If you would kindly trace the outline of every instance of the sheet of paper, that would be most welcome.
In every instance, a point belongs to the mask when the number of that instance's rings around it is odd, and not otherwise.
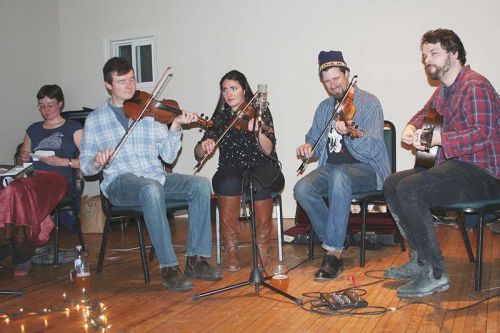
[[[31,158],[32,156],[33,161],[40,161],[38,160],[42,157],[54,156],[55,154],[55,152],[53,151],[49,151],[39,150],[33,153],[30,153]]]

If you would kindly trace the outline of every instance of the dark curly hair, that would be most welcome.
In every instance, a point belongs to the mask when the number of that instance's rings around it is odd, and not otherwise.
[[[421,48],[425,44],[433,44],[440,43],[442,48],[447,51],[453,53],[458,52],[458,59],[463,66],[466,62],[466,52],[462,43],[460,39],[456,33],[451,30],[445,29],[436,29],[428,31],[424,34],[421,40]]]

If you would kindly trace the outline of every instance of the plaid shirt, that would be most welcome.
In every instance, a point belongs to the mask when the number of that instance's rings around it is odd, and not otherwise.
[[[105,170],[101,188],[105,195],[107,186],[118,176],[125,173],[132,173],[140,177],[145,177],[156,180],[163,185],[165,181],[165,172],[159,156],[167,163],[172,163],[176,158],[181,146],[181,131],[175,132],[169,131],[167,126],[156,121],[151,117],[146,117],[139,121],[109,167]],[[88,115],[86,119],[83,138],[80,147],[80,168],[85,175],[93,175],[101,171],[94,167],[94,159],[97,152],[109,148],[114,148],[126,132],[107,102]]]
[[[488,171],[495,177],[500,179],[500,99],[494,88],[486,78],[474,71],[469,66],[465,66],[459,74],[453,84],[449,88],[442,84],[437,88],[422,110],[412,117],[409,123],[418,128],[423,127],[423,114],[425,109],[435,108],[443,117],[443,124],[441,134],[442,145],[439,149],[436,164],[440,163],[447,159],[453,158],[474,164]]]

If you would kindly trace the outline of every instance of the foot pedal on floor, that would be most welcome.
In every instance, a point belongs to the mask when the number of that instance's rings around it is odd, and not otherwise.
[[[349,290],[339,293],[321,293],[320,299],[332,310],[336,310],[350,308],[360,308],[368,306],[368,302],[363,299],[354,291]]]

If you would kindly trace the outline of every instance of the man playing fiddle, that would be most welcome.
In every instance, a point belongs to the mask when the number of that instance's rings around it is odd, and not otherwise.
[[[350,71],[340,51],[322,51],[319,55],[319,77],[329,97],[320,103],[314,116],[313,123],[305,138],[306,143],[297,148],[297,155],[302,158],[319,158],[319,163],[316,169],[298,181],[294,188],[295,198],[307,214],[326,252],[319,270],[315,274],[315,279],[320,281],[335,278],[343,267],[342,255],[352,197],[352,193],[382,189],[384,179],[390,172],[390,165],[383,138],[384,124],[383,110],[377,97],[356,87],[350,87],[355,92],[353,101],[356,111],[351,121],[336,120],[328,124],[335,106],[348,92]],[[357,135],[348,135],[354,122],[358,127]],[[327,136],[319,137],[325,126],[330,126]],[[317,140],[320,141],[313,152],[312,147]],[[328,205],[322,198],[328,196]]]
[[[431,79],[441,82],[422,110],[416,113],[409,122],[402,134],[402,142],[413,146],[418,150],[424,149],[421,140],[422,127],[424,123],[425,110],[434,109],[444,118],[440,133],[433,133],[430,146],[438,146],[436,166],[429,168],[416,168],[396,173],[387,178],[384,185],[384,194],[389,208],[402,234],[408,242],[412,256],[409,262],[402,266],[386,269],[384,277],[412,281],[398,288],[398,297],[422,297],[449,289],[449,279],[434,228],[433,218],[430,209],[434,206],[444,206],[464,200],[482,200],[500,197],[500,109],[499,98],[490,82],[466,65],[466,52],[460,39],[452,30],[438,29],[429,31],[422,37],[421,44],[422,57],[426,72]]]
[[[198,118],[196,114],[183,111],[171,124],[170,128],[148,116],[140,120],[115,158],[103,172],[103,180],[100,188],[114,206],[141,206],[152,244],[159,259],[162,284],[171,291],[184,291],[192,288],[191,278],[210,280],[220,279],[223,273],[209,265],[205,258],[211,256],[212,242],[210,215],[210,204],[211,186],[209,180],[203,177],[170,173],[166,173],[159,157],[168,164],[174,161],[181,146],[181,125],[195,122]],[[106,164],[131,121],[125,114],[123,108],[124,101],[132,98],[136,90],[135,72],[129,62],[125,59],[116,57],[108,60],[103,69],[105,86],[111,96],[110,100],[91,113],[86,120],[80,152],[81,171],[86,175],[96,175]],[[181,272],[172,243],[166,212],[165,202],[174,199],[182,199],[187,201],[189,206],[189,231],[185,272]]]

